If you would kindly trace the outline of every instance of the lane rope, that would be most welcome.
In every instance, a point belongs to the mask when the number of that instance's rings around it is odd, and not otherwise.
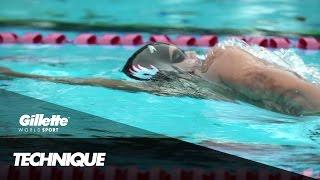
[[[74,180],[72,179],[82,180],[89,179],[102,180],[106,179],[111,180],[118,180],[131,179],[142,180],[181,179],[185,180],[200,179],[220,179],[218,180],[243,179],[251,180],[260,179],[277,179],[281,180],[294,179],[300,179],[299,175],[285,171],[280,172],[274,171],[270,171],[266,169],[246,169],[244,168],[232,170],[224,169],[220,168],[209,170],[198,168],[189,169],[183,168],[174,168],[170,170],[155,167],[151,169],[147,170],[134,166],[125,167],[109,166],[105,168],[65,167],[18,167],[1,165],[0,176],[4,179],[16,180],[37,179],[45,180],[49,179],[62,180]],[[308,177],[313,177],[320,180],[320,175],[309,169],[301,172],[301,174]]]
[[[180,46],[194,46],[207,47],[214,46],[219,40],[218,36],[214,35],[204,35],[198,36],[186,35],[182,35],[178,36],[174,39],[167,35],[163,34],[157,34],[151,35],[146,39],[143,38],[142,34],[138,33],[128,34],[122,35],[107,33],[101,36],[98,36],[92,33],[82,33],[78,35],[73,39],[69,39],[65,34],[61,33],[52,33],[48,35],[43,35],[38,32],[27,33],[23,35],[19,36],[13,32],[0,32],[0,44],[64,44],[87,45],[125,45],[134,46],[141,45],[148,42],[160,42],[171,43]],[[294,48],[316,50],[320,50],[320,39],[313,37],[300,37],[297,41],[284,37],[243,36],[230,36],[230,37],[239,39],[243,40],[249,44],[253,45],[253,44],[261,46],[268,48]]]

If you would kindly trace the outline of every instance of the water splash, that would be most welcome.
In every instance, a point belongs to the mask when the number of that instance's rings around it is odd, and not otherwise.
[[[272,51],[263,47],[255,45],[250,45],[243,41],[238,39],[231,38],[224,41],[218,44],[217,46],[222,47],[222,48],[226,46],[236,46],[249,53],[255,56],[261,60],[266,61],[270,63],[281,67],[287,70],[292,71],[313,83],[320,83],[320,72],[314,67],[307,66],[304,62],[301,57],[296,54],[293,49],[279,49]]]

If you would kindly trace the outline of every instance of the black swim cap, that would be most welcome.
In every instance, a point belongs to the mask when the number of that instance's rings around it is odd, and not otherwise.
[[[174,63],[178,63],[183,61],[186,57],[185,53],[181,50],[177,48],[173,53],[171,57],[169,51],[170,44],[155,42],[157,43],[151,43],[146,45],[142,47],[138,50],[130,57],[122,70],[126,75],[134,79],[141,80],[150,80],[154,76],[161,70],[170,71],[174,70],[171,65]]]

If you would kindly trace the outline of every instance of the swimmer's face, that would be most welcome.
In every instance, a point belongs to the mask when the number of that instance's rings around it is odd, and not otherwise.
[[[187,51],[185,52],[178,48],[172,45],[170,45],[169,49],[169,53],[171,60],[173,63],[172,65],[184,71],[191,73],[193,73],[196,69],[201,67],[201,61],[197,58],[197,54],[196,53],[191,51]],[[174,63],[174,62],[178,62],[179,63]]]
[[[168,44],[164,43],[151,43],[142,47],[131,56],[128,60],[122,71],[128,76],[135,79],[140,80],[150,80],[154,76],[160,71],[165,71],[169,72],[170,71],[175,72],[177,69],[183,72],[190,73],[194,73],[201,68],[201,61],[197,57],[196,53],[192,52],[185,52],[173,45]]]

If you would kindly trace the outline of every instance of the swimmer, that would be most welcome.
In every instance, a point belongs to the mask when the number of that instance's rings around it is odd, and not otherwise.
[[[239,100],[273,111],[296,116],[305,115],[313,115],[320,114],[320,86],[309,82],[295,73],[284,69],[262,60],[248,52],[236,46],[215,46],[210,49],[203,60],[194,52],[185,52],[173,45],[162,43],[151,43],[142,47],[131,56],[121,71],[133,80],[117,80],[101,78],[75,78],[46,76],[15,72],[7,68],[0,67],[0,73],[10,77],[35,79],[67,84],[97,86],[133,92],[144,92],[162,95],[185,96],[223,100]]]

